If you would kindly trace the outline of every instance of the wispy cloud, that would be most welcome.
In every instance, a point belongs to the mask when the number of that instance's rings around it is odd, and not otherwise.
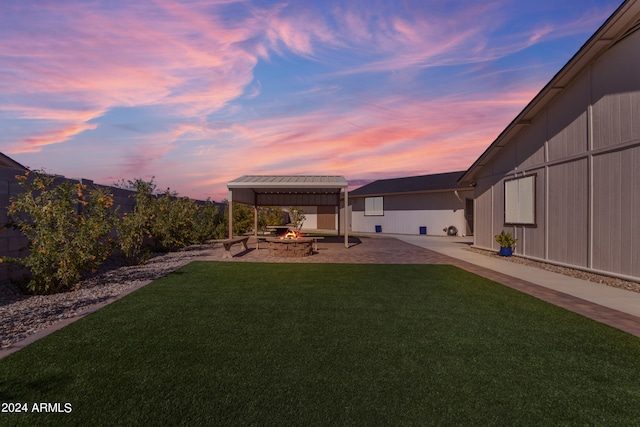
[[[618,3],[610,0],[576,10],[549,1],[528,3],[501,0],[455,3],[436,0],[267,2],[225,0],[69,1],[39,2],[35,8],[21,1],[4,4],[0,20],[0,118],[10,131],[0,134],[1,149],[29,165],[33,159],[75,169],[55,172],[73,175],[99,172],[103,177],[152,176],[177,183],[183,190],[209,194],[212,188],[245,173],[339,173],[362,178],[465,169],[536,92],[560,59],[535,51],[536,46],[579,35],[586,38]],[[512,59],[513,55],[527,51],[534,55],[531,63]],[[54,153],[84,157],[82,162],[49,156]]]
[[[159,7],[149,4],[96,11],[91,3],[52,5],[45,17],[41,15],[39,24],[57,34],[46,43],[31,32],[10,31],[0,46],[3,74],[10,75],[0,86],[3,92],[14,100],[13,107],[23,119],[39,118],[32,109],[22,106],[31,104],[47,105],[40,110],[51,110],[65,98],[86,106],[78,109],[66,108],[63,114],[56,116],[49,113],[47,119],[75,123],[95,119],[96,115],[86,116],[87,108],[101,113],[118,106],[156,105],[164,107],[165,113],[175,117],[204,116],[216,111],[240,95],[253,78],[252,70],[258,59],[234,44],[250,37],[246,30],[231,29],[212,19],[207,20],[197,12],[175,2],[162,2]],[[19,142],[12,151],[21,151]]]
[[[326,174],[335,173],[358,177],[401,176],[415,173],[432,173],[466,169],[517,111],[534,95],[534,90],[520,93],[494,94],[492,98],[469,99],[452,96],[428,101],[407,97],[391,97],[379,100],[373,105],[363,105],[345,118],[338,112],[327,110],[268,120],[255,120],[224,129],[226,139],[234,141],[233,147],[226,150],[212,150],[207,155],[223,154],[225,161],[220,163],[220,167],[198,181],[203,188],[222,188],[230,180],[244,174],[268,174],[275,170],[284,174]]]

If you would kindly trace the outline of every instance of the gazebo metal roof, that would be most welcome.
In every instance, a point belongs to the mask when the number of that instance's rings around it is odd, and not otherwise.
[[[248,204],[266,206],[284,206],[288,205],[303,206],[312,206],[329,205],[334,206],[339,204],[341,190],[349,185],[343,176],[312,176],[246,175],[226,183],[234,201]]]
[[[258,206],[338,206],[339,211],[340,197],[343,188],[345,196],[345,207],[348,207],[348,184],[344,176],[314,175],[246,175],[227,182],[229,194],[228,198],[231,207],[233,201]],[[347,208],[345,208],[343,221],[345,232],[345,246],[348,246],[348,237]],[[232,222],[232,214],[228,217],[230,221],[229,228],[231,238]]]
[[[272,187],[276,188],[293,187],[305,188],[322,186],[329,188],[346,188],[347,182],[343,176],[313,175],[246,175],[228,182],[228,187],[238,188],[257,187]]]

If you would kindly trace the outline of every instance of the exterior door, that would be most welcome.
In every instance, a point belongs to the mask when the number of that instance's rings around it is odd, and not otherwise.
[[[317,228],[325,230],[336,230],[336,221],[335,206],[317,206]]]
[[[474,233],[474,200],[472,199],[466,198],[465,202],[465,218],[467,223],[468,235],[473,235]]]

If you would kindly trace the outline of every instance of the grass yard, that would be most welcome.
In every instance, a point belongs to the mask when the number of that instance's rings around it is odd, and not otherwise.
[[[27,403],[30,411],[34,403],[71,403],[72,413],[0,413],[0,425],[408,425],[637,425],[640,421],[640,339],[556,307],[451,266],[433,265],[361,265],[196,262],[45,338],[0,361],[0,402]]]

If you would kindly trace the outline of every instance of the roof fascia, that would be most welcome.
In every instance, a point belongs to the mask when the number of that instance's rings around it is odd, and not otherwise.
[[[432,190],[407,191],[401,192],[384,192],[361,194],[357,194],[349,193],[349,198],[375,197],[382,196],[407,195],[426,194],[440,193],[462,191],[473,191],[474,188],[471,186],[466,187],[461,187],[444,189]]]

